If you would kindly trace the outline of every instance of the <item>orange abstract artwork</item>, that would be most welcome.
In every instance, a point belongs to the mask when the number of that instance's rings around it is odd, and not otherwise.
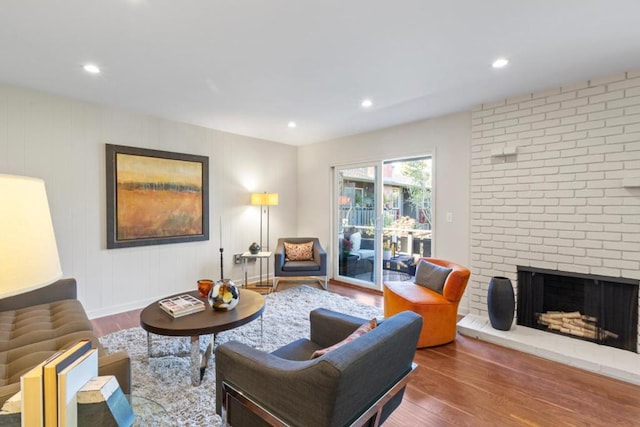
[[[118,240],[123,240],[198,235],[203,234],[203,212],[202,199],[203,167],[201,163],[180,160],[116,153],[117,170],[116,181],[117,219],[116,236]]]

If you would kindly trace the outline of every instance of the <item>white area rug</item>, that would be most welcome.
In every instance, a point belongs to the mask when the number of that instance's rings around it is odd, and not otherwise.
[[[100,340],[108,352],[126,350],[130,356],[132,364],[132,394],[155,400],[167,409],[168,417],[154,425],[187,426],[221,426],[221,418],[215,414],[215,357],[211,357],[202,385],[194,387],[190,384],[189,357],[172,356],[181,352],[186,353],[189,349],[189,338],[152,336],[153,354],[159,353],[168,356],[147,359],[147,333],[138,327],[103,336]],[[265,296],[266,306],[263,315],[264,341],[264,351],[271,351],[299,338],[309,336],[309,312],[320,307],[365,318],[382,316],[382,309],[358,303],[351,299],[312,287],[303,285]],[[238,340],[254,346],[260,346],[260,320],[258,319],[242,327],[219,334],[216,338],[216,345],[231,340]],[[201,339],[201,344],[203,351],[209,340]]]

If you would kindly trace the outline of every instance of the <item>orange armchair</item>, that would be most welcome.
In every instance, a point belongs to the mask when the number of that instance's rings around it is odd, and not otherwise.
[[[424,320],[417,346],[418,348],[435,346],[448,343],[456,339],[457,312],[458,306],[465,290],[470,276],[470,271],[466,267],[446,260],[434,258],[420,258],[434,264],[452,269],[445,281],[442,294],[415,283],[406,281],[402,282],[396,281],[387,282],[383,284],[384,306],[384,316],[388,317],[405,310],[410,310],[422,316]]]

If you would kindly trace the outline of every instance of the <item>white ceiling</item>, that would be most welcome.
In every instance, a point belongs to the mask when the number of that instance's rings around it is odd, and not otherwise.
[[[0,5],[0,81],[234,133],[296,145],[311,143],[464,110],[480,103],[640,67],[640,0],[194,0],[1,0]],[[496,71],[489,64],[500,55],[511,59],[509,67]],[[103,68],[99,76],[87,75],[81,66],[90,61]],[[363,98],[370,97],[375,105],[366,110],[359,106]],[[286,126],[291,119],[299,125],[293,130]]]

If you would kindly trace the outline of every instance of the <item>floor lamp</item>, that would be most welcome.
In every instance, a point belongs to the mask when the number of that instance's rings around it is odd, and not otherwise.
[[[251,198],[251,205],[259,205],[261,210],[260,219],[260,244],[261,250],[268,252],[269,250],[269,210],[270,206],[277,206],[279,201],[278,193],[252,193]],[[266,206],[267,221],[266,232],[266,247],[263,246],[263,208]],[[260,260],[260,274],[261,286],[262,284],[262,257]],[[266,270],[267,280],[269,280],[269,262],[267,262],[267,268]]]
[[[7,297],[38,289],[53,282],[61,277],[62,273],[44,182],[40,179],[18,176],[0,174],[0,258],[3,262],[0,271],[0,298]]]

